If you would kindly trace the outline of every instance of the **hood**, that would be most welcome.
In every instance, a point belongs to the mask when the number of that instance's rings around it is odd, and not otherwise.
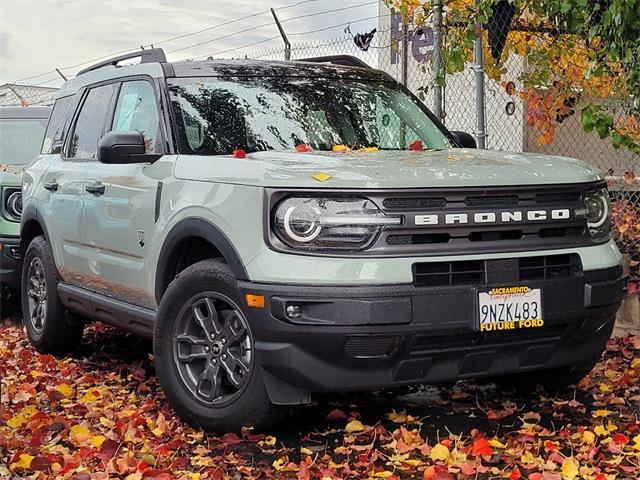
[[[346,153],[322,152],[301,153],[286,151],[270,151],[248,154],[246,158],[240,159],[229,156],[179,156],[175,169],[175,177],[182,179],[274,187],[378,189],[391,189],[433,187],[470,187],[532,185],[560,183],[579,183],[599,180],[601,176],[594,167],[575,159],[537,154],[528,154],[483,150],[461,149],[419,152],[405,151],[354,152]],[[331,177],[324,181],[313,179],[312,174],[326,173]]]
[[[0,163],[0,186],[21,186],[22,182],[22,175],[25,169],[26,169],[26,165],[18,165],[6,164]]]

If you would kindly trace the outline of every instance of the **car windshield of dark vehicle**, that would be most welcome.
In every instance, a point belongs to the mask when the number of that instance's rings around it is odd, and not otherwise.
[[[16,118],[6,119],[0,119],[0,163],[17,165],[28,164],[38,156],[44,135],[47,122],[46,118],[39,119],[33,118]]]
[[[316,150],[329,151],[338,146],[352,149],[373,148],[384,150],[404,150],[416,144],[425,149],[443,149],[451,146],[446,134],[436,125],[416,101],[399,87],[391,83],[354,80],[317,78],[263,77],[207,78],[181,78],[169,80],[173,108],[177,118],[179,151],[185,154],[208,155],[230,154],[237,149],[253,152],[272,150],[290,150],[302,145]]]

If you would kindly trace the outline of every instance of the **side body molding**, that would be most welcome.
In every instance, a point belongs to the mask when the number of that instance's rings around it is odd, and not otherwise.
[[[155,287],[155,296],[158,303],[161,301],[163,286],[167,284],[167,277],[169,274],[169,263],[171,253],[180,242],[190,237],[200,237],[212,244],[222,255],[234,274],[237,280],[248,280],[248,275],[244,265],[237,252],[228,238],[221,230],[206,220],[202,218],[195,217],[182,220],[174,226],[166,237],[159,254],[156,272]]]

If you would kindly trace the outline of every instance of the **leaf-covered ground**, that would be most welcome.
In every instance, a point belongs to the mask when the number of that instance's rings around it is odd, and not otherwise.
[[[507,478],[513,480],[640,479],[640,336],[612,340],[603,361],[577,388],[553,397],[541,391],[525,396],[500,391],[493,385],[462,383],[446,388],[425,387],[401,392],[324,397],[312,406],[293,410],[278,430],[259,435],[247,430],[241,435],[209,436],[183,425],[168,408],[154,374],[149,345],[140,339],[96,325],[87,330],[81,349],[68,359],[37,354],[28,344],[20,327],[0,327],[0,374],[2,381],[0,424],[0,478],[147,479],[281,479],[472,479]]]

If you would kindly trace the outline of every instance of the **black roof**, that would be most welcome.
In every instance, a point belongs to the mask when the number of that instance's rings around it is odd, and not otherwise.
[[[5,106],[0,106],[0,118],[2,119],[29,118],[44,119],[48,118],[52,108],[48,106],[29,106],[25,107]]]
[[[221,60],[191,61],[183,61],[170,63],[176,77],[236,76],[274,77],[339,78],[350,78],[348,79],[387,81],[391,79],[387,74],[381,71],[360,66],[347,66],[343,64],[327,63],[320,62],[310,59],[310,61],[283,61],[246,59],[232,60]]]

